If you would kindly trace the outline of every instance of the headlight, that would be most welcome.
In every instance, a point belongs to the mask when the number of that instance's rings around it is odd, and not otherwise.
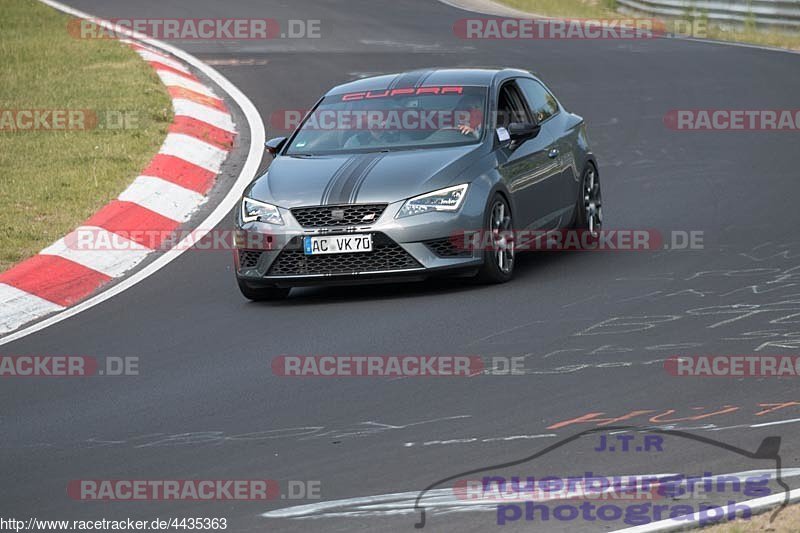
[[[278,208],[276,206],[255,200],[243,196],[241,208],[242,219],[244,223],[258,221],[271,224],[280,225],[284,224]]]
[[[436,211],[454,212],[460,208],[468,188],[468,184],[463,184],[424,194],[407,200],[396,216],[398,218]]]

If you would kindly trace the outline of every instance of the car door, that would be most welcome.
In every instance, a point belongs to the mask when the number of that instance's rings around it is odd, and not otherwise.
[[[552,140],[552,144],[548,149],[548,154],[557,164],[559,169],[557,173],[553,173],[548,180],[541,183],[541,192],[549,199],[549,210],[547,217],[548,228],[562,226],[569,222],[577,199],[579,184],[569,131],[565,126],[565,118],[556,99],[545,86],[535,79],[521,78],[517,81],[535,120],[549,136]]]
[[[498,151],[499,171],[506,181],[508,189],[514,197],[516,225],[518,229],[547,229],[549,225],[548,217],[552,210],[552,200],[548,195],[549,181],[560,171],[557,162],[549,152],[553,147],[553,138],[550,132],[543,129],[534,137],[524,140],[501,145]],[[498,93],[497,106],[497,128],[507,128],[511,122],[536,122],[516,81],[512,79],[503,83]]]

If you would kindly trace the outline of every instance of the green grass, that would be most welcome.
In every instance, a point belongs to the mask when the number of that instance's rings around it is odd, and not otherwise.
[[[800,529],[800,506],[796,505],[790,505],[779,513],[774,522],[770,522],[774,509],[768,511],[746,520],[742,519],[713,526],[701,529],[702,533],[751,533],[755,532],[774,533],[797,533]]]
[[[557,17],[590,18],[610,18],[615,19],[637,16],[647,18],[662,18],[666,25],[667,31],[672,31],[672,25],[674,21],[661,17],[654,17],[645,14],[639,15],[622,14],[615,11],[617,4],[616,0],[497,0],[501,3],[517,9],[539,15]],[[722,28],[710,22],[701,27],[705,30],[700,34],[693,35],[697,37],[747,43],[794,50],[800,50],[800,32],[789,30],[782,31],[775,29],[758,29],[751,20],[738,28]],[[708,20],[703,15],[696,18]]]
[[[69,34],[68,25],[70,18],[34,0],[2,0],[0,30],[0,110],[39,109],[97,109],[104,117],[107,110],[136,118],[132,128],[96,128],[83,131],[0,131],[0,271],[36,253],[73,229],[100,207],[118,195],[146,165],[162,144],[173,115],[169,95],[152,69],[132,49],[114,40],[77,39]]]

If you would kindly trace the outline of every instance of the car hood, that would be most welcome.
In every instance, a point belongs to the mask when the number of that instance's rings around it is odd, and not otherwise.
[[[315,205],[332,205],[350,203],[390,203],[452,185],[457,178],[477,160],[481,145],[385,152],[304,157],[280,156],[273,161],[267,173],[254,181],[246,193],[249,197],[286,208]]]

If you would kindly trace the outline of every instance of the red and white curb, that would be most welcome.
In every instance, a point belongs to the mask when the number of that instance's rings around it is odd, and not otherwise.
[[[166,235],[179,228],[205,200],[233,146],[236,129],[231,115],[224,101],[194,75],[183,61],[141,42],[125,40],[146,61],[151,64],[171,95],[175,118],[159,152],[130,186],[71,233],[31,258],[0,274],[0,335],[7,334],[38,318],[67,309],[90,296],[107,283],[128,273],[161,245],[152,235]],[[82,250],[68,244],[77,242],[77,235],[88,231],[100,241],[119,243],[113,250]],[[63,11],[67,7],[44,2]],[[141,243],[134,238],[136,234],[143,235]]]

